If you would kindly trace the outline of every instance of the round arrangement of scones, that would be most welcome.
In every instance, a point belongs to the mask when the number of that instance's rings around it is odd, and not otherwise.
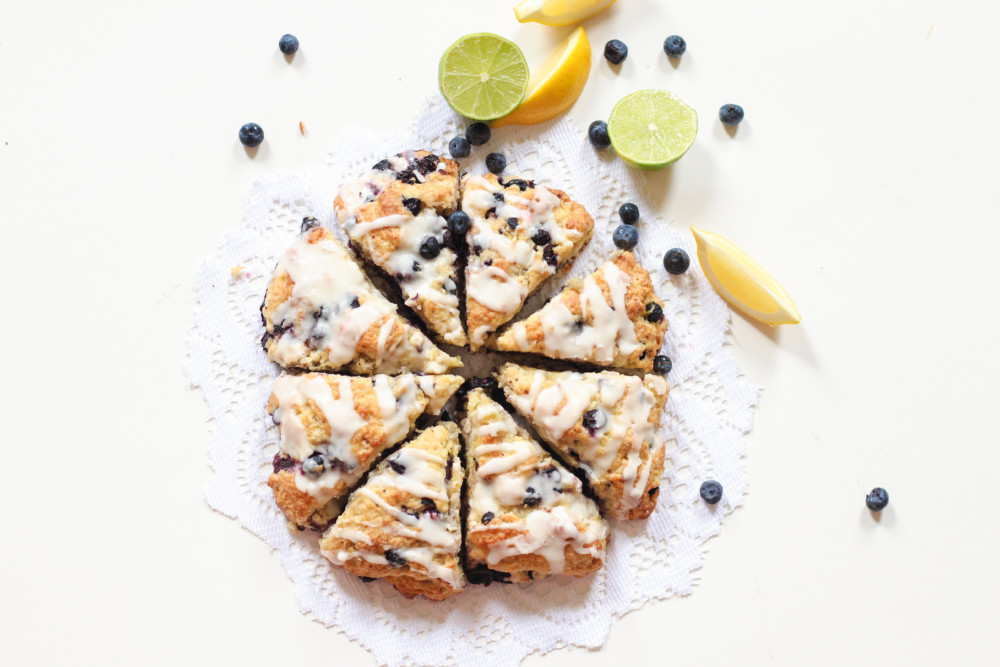
[[[349,249],[316,218],[304,218],[300,234],[280,258],[261,305],[266,356],[287,370],[275,380],[267,409],[278,428],[279,445],[268,484],[293,529],[319,531],[322,554],[334,565],[364,579],[384,579],[404,595],[440,600],[462,591],[468,583],[526,582],[552,575],[589,576],[604,566],[610,532],[607,517],[623,521],[646,519],[656,506],[666,447],[658,432],[669,388],[663,376],[651,372],[668,324],[649,276],[630,251],[618,251],[588,277],[571,280],[539,310],[505,327],[521,310],[527,297],[574,259],[590,240],[595,222],[566,192],[526,179],[461,173],[455,161],[419,149],[383,159],[358,180],[342,187],[333,205],[337,220],[350,242]],[[520,353],[516,358],[538,358],[534,366],[504,363],[488,378],[466,379],[452,372],[463,363],[437,344]],[[370,281],[360,261],[398,287],[405,308],[399,308]],[[529,424],[544,445],[514,419],[515,412]]]

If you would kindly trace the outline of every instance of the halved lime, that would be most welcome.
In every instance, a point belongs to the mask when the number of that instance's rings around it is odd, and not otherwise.
[[[528,85],[529,73],[527,63],[520,49],[511,41],[493,33],[477,33],[464,36],[451,45],[443,54],[439,66],[439,86],[449,105],[460,114],[473,120],[492,120],[506,115],[515,109],[523,99]]]
[[[635,92],[623,98],[615,105],[607,124],[612,145],[620,157],[634,166],[648,170],[660,169],[674,163],[688,151],[695,139],[698,127],[696,111],[668,91],[650,89]]]

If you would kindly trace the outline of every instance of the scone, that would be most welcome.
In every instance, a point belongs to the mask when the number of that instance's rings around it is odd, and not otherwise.
[[[470,216],[471,226],[467,236],[469,255],[466,273],[466,305],[468,330],[473,352],[483,346],[490,335],[520,310],[526,298],[560,267],[575,257],[592,235],[594,221],[584,208],[563,192],[517,178],[502,180],[495,175],[475,176],[466,174],[462,180],[462,209]]]
[[[280,430],[279,453],[274,457],[273,472],[268,481],[278,507],[299,527],[323,528],[339,513],[338,502],[371,466],[383,451],[406,438],[413,430],[417,419],[424,413],[437,414],[463,381],[459,376],[381,375],[363,378],[325,374],[310,373],[301,375],[282,375],[275,380],[267,409]]]
[[[463,471],[459,456],[458,427],[449,421],[425,430],[392,454],[375,469],[364,485],[352,494],[343,513],[322,538],[320,544],[323,555],[333,563],[360,577],[384,578],[409,599],[419,594],[434,600],[441,600],[463,590],[466,581],[459,560],[461,541],[461,525],[460,514]]]
[[[530,422],[539,435],[569,461],[580,466],[608,514],[616,518],[641,519],[648,517],[655,507],[665,458],[665,444],[658,432],[669,388],[662,376],[648,375],[642,378],[609,371],[595,373],[549,372],[507,363],[498,370],[498,380],[510,404]]]
[[[601,568],[605,558],[608,528],[595,503],[583,494],[581,481],[555,460],[521,428],[516,425],[512,417],[480,388],[469,391],[463,425],[466,447],[466,468],[468,472],[468,510],[466,544],[467,575],[472,583],[499,581],[524,582],[555,574],[586,576]]]
[[[637,263],[632,253],[625,251],[618,254],[584,279],[572,279],[564,289],[542,308],[498,336],[493,345],[500,351],[531,352],[552,358],[589,362],[597,365],[638,369],[650,373],[667,327],[662,303],[655,294],[648,272]]]
[[[261,307],[261,311],[265,332],[261,342],[270,359],[284,366],[321,371],[345,371],[357,374],[415,372],[442,373],[461,365],[461,361],[442,352],[420,331],[397,314],[395,306],[378,292],[351,257],[347,249],[328,231],[312,218],[304,220],[302,234],[286,251],[279,261]]]
[[[432,332],[445,342],[461,346],[468,343],[459,315],[458,286],[456,280],[456,253],[452,247],[446,218],[458,208],[459,180],[457,164],[452,160],[422,150],[405,152],[380,161],[361,179],[343,186],[334,203],[338,220],[356,248],[363,254],[366,260],[380,268],[399,284],[406,304],[424,320]]]

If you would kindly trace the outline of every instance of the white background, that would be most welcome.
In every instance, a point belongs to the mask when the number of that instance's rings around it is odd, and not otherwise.
[[[622,0],[586,25],[595,52],[590,82],[569,115],[582,129],[633,89],[670,89],[699,110],[702,128],[694,148],[675,168],[648,176],[648,184],[665,218],[724,234],[762,262],[797,300],[803,324],[772,330],[733,316],[735,351],[750,380],[764,387],[747,456],[751,492],[712,542],[693,595],[648,606],[616,622],[602,651],[565,650],[526,659],[524,665],[687,664],[996,664],[1000,597],[993,469],[1000,463],[996,419],[998,270],[997,161],[1000,100],[996,61],[997,3],[847,0],[838,3]],[[515,22],[512,1],[327,2],[4,2],[0,6],[0,267],[6,291],[3,333],[6,473],[0,488],[0,635],[5,664],[374,664],[367,652],[299,614],[292,586],[266,545],[205,506],[208,435],[201,399],[189,390],[183,367],[195,268],[242,216],[243,197],[256,177],[313,166],[346,126],[404,127],[436,88],[437,60],[446,46],[464,33],[487,30],[515,39],[533,66],[570,30]],[[253,160],[235,140],[241,123],[260,122],[267,139]],[[747,119],[732,138],[716,120],[717,108],[728,101],[744,105]],[[624,39],[631,53],[618,73],[599,54],[610,38]],[[879,522],[864,508],[864,494],[880,484],[893,499]],[[688,54],[673,68],[660,47],[673,32],[687,38]],[[303,47],[290,65],[275,47],[283,32],[296,33]]]

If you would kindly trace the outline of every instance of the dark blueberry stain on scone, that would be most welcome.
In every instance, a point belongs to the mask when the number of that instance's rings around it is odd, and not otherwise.
[[[553,243],[548,243],[543,250],[543,258],[548,265],[555,267],[558,263],[558,259],[555,253]]]
[[[538,229],[532,237],[532,242],[536,245],[543,246],[549,244],[551,239],[550,235],[548,231],[544,229]]]
[[[406,559],[401,556],[394,550],[386,550],[384,553],[385,558],[392,567],[404,567],[407,563]]]
[[[423,205],[420,199],[416,198],[403,198],[402,203],[405,208],[410,211],[413,216],[417,216],[421,210]]]
[[[515,179],[510,179],[505,182],[500,179],[500,185],[504,187],[509,187],[514,186],[518,187],[521,192],[525,191],[530,187],[534,187],[534,183],[532,180],[530,183],[522,179],[513,178]]]
[[[392,167],[390,161],[387,159],[383,159],[376,163],[372,168],[375,171],[391,171]]]
[[[388,459],[388,466],[398,474],[405,474],[406,466],[393,459]]]
[[[606,416],[602,410],[596,409],[592,409],[584,413],[582,423],[583,426],[591,437],[596,437],[597,430],[601,428],[606,424],[607,420]]]
[[[350,302],[350,308],[354,309],[360,307],[360,302],[358,297],[357,296],[353,296],[352,300]]]
[[[445,473],[445,483],[446,485],[450,484],[452,477],[452,473],[454,458],[455,457],[449,456],[446,466]],[[442,414],[442,420],[444,417]]]
[[[534,507],[541,503],[542,498],[540,493],[538,493],[533,487],[529,486],[526,489],[526,495],[523,504],[528,507]]]
[[[272,463],[273,471],[275,474],[283,470],[287,470],[294,469],[297,463],[291,456],[278,452],[274,457]]]
[[[501,192],[494,192],[493,195],[494,199],[498,202],[504,202],[505,200],[504,194]]]
[[[487,210],[485,214],[485,218],[488,219],[496,218],[497,217],[496,208],[492,207]]]
[[[485,525],[490,523],[495,517],[494,512],[487,512],[482,515],[481,519],[481,523]]]
[[[653,497],[659,490],[659,486],[651,488],[648,492],[648,496]]]
[[[518,218],[514,217],[508,217],[507,222],[508,226],[513,230],[517,228],[519,223]]]

